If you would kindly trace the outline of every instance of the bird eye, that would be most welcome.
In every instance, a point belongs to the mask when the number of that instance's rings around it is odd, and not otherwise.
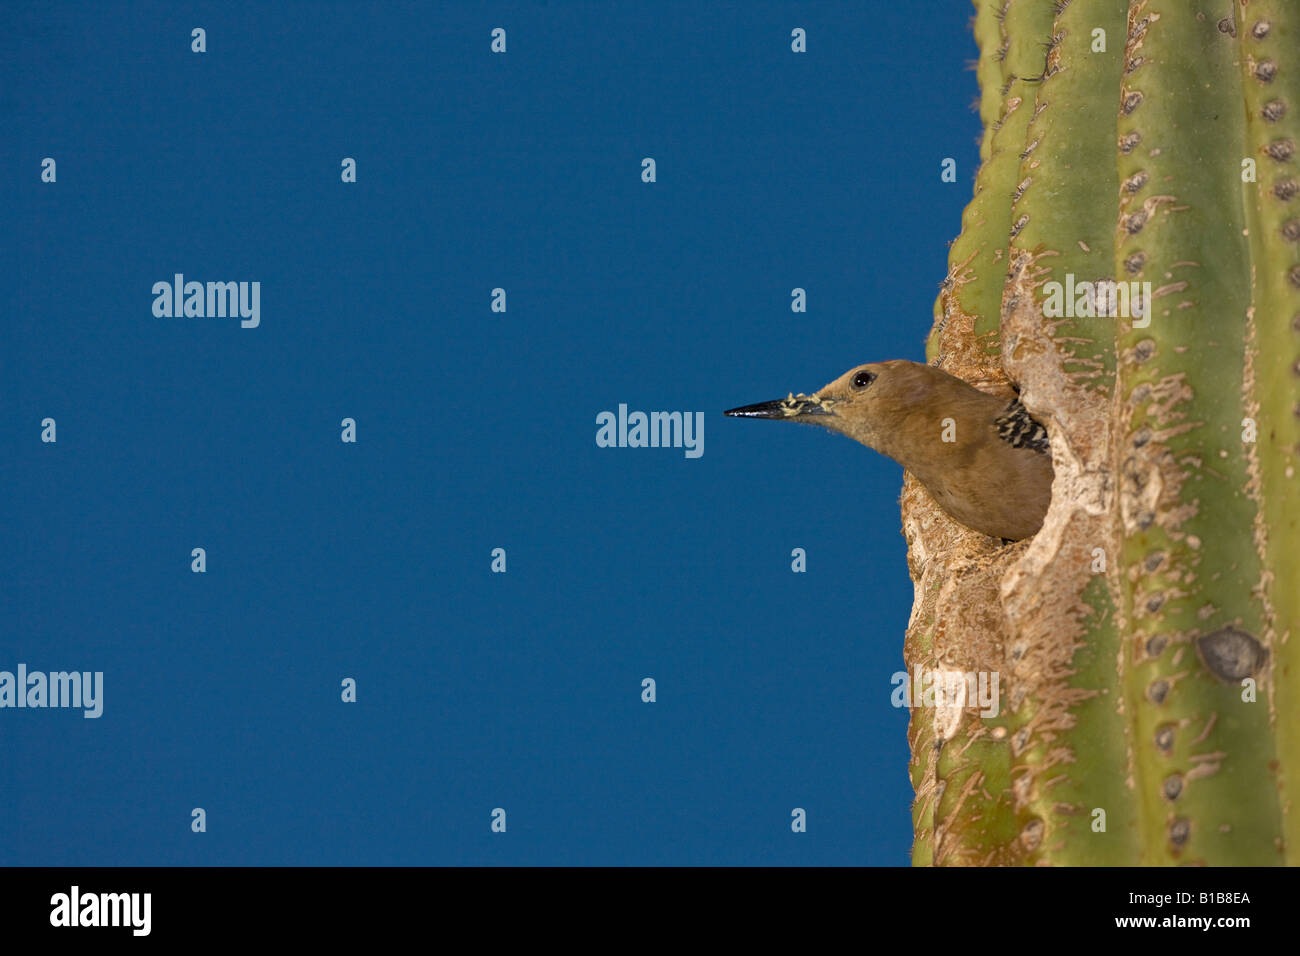
[[[870,385],[877,377],[875,373],[865,370],[861,370],[854,375],[852,382],[852,386],[856,389],[861,389]]]

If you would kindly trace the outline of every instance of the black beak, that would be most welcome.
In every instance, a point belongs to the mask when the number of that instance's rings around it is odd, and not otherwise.
[[[834,414],[819,402],[807,396],[799,396],[759,403],[735,408],[724,412],[725,416],[780,420],[806,416],[824,416]]]

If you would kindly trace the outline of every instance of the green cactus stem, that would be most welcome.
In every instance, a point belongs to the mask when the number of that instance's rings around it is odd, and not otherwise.
[[[928,360],[990,392],[1016,385],[1027,408],[1049,428],[1056,472],[1052,506],[1040,533],[1007,546],[953,524],[908,476],[902,514],[917,598],[904,650],[910,671],[998,672],[1002,705],[995,717],[974,708],[916,707],[910,724],[916,864],[1294,864],[1300,861],[1300,347],[1300,7],[1289,0],[1066,0],[975,0],[983,160],[939,296]]]

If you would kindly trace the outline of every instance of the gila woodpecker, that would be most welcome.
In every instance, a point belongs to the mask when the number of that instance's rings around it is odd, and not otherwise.
[[[918,479],[945,512],[965,526],[988,535],[1012,540],[1030,537],[1041,527],[1050,499],[1053,472],[1046,429],[1015,399],[998,398],[934,367],[905,360],[892,360],[856,367],[812,395],[800,395],[728,410],[727,416],[781,420],[820,425],[839,432],[899,462]]]

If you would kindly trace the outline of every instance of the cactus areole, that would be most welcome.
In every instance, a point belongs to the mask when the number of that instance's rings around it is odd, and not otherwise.
[[[913,702],[909,727],[916,865],[1275,865],[1300,863],[1300,288],[1300,4],[1292,0],[975,0],[982,121],[981,165],[938,298],[928,362],[990,392],[1016,384],[1022,404],[1047,428],[1054,470],[1051,500],[1041,530],[1028,540],[1005,544],[964,528],[946,516],[914,478],[906,477],[902,509],[916,596],[904,651],[912,674],[997,674],[998,708],[958,699]]]

